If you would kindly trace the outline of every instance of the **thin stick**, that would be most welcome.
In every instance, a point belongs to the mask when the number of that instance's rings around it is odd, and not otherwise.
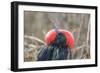
[[[90,19],[88,25],[87,37],[86,41],[88,45],[89,38],[90,26]]]
[[[35,40],[43,44],[45,44],[45,42],[36,37],[32,36],[25,35],[24,38],[29,38],[27,39]]]
[[[80,46],[75,48],[74,49],[78,50],[88,45],[86,44],[84,44]]]
[[[89,45],[89,44],[88,41],[89,43],[89,39],[90,27],[90,21],[89,19],[88,28],[86,41],[86,44]],[[89,49],[88,45],[86,49],[85,48],[87,55],[89,53]]]

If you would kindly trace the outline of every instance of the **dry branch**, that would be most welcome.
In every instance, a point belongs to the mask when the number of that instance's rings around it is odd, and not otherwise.
[[[28,39],[37,41],[43,44],[45,44],[45,42],[38,38],[37,37],[25,35],[24,38],[28,38]]]
[[[29,47],[32,48],[37,48],[37,46],[32,44],[29,44],[25,42],[24,45]]]
[[[87,35],[87,39],[86,40],[88,44],[89,39],[90,27],[90,21],[89,19],[88,28]]]

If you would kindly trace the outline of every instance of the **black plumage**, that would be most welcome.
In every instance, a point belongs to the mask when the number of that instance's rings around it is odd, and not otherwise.
[[[57,33],[55,40],[50,44],[45,46],[41,48],[41,50],[38,55],[37,58],[38,61],[42,61],[51,60],[63,60],[68,59],[68,57],[69,49],[67,45],[66,47],[66,39],[64,35],[62,34],[64,33]]]

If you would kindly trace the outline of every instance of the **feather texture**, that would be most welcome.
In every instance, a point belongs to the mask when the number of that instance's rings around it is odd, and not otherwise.
[[[38,55],[38,61],[42,61],[51,60],[63,60],[68,58],[68,49],[69,49],[67,45],[66,47],[66,39],[64,35],[62,34],[64,33],[58,33],[56,36],[55,40],[52,42],[52,44],[47,45],[41,48],[41,50]]]

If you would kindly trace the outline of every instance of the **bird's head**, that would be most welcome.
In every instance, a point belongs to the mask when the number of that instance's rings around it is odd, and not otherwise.
[[[54,44],[58,46],[60,45],[61,46],[65,46],[63,45],[70,47],[68,48],[73,48],[74,46],[74,39],[72,33],[66,30],[60,29],[58,29],[58,33],[55,29],[53,29],[51,30],[47,33],[45,37],[45,41],[46,45],[50,45]]]

